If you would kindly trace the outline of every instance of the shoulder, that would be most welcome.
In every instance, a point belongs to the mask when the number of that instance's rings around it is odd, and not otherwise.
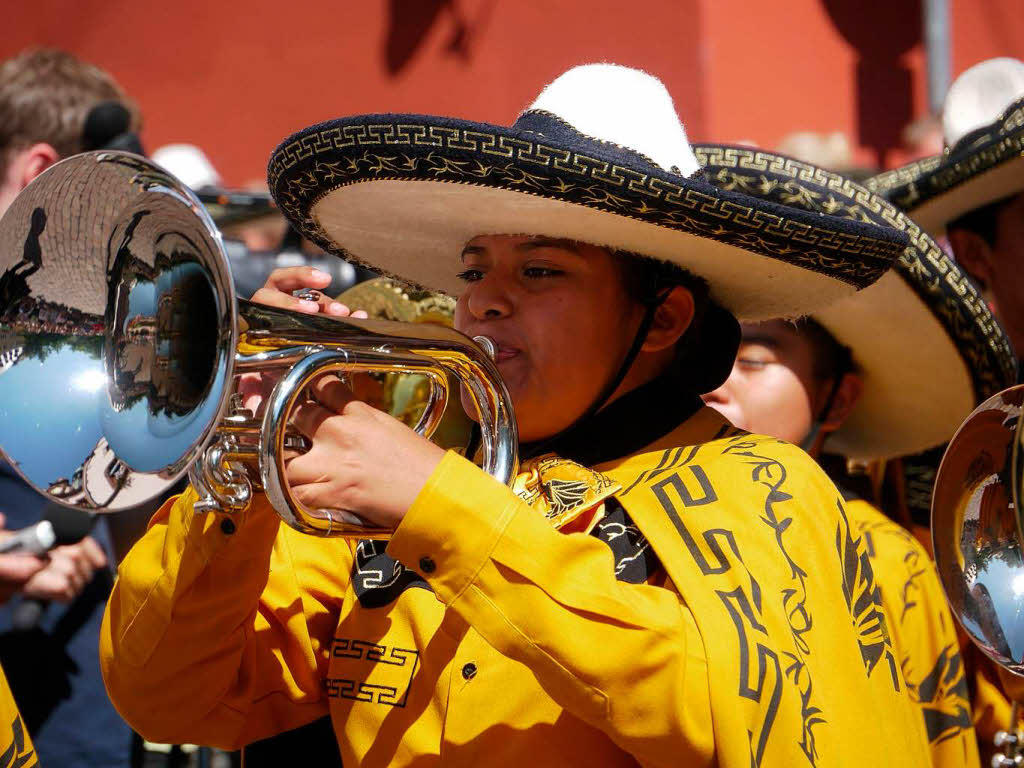
[[[833,483],[813,459],[797,446],[770,436],[754,434],[737,429],[713,409],[705,407],[678,428],[644,451],[599,469],[619,483],[627,494],[634,489],[684,481],[713,489],[716,500],[731,497],[730,487],[740,487],[753,483],[759,486],[786,488],[797,494],[825,494],[833,504],[839,495]]]
[[[706,472],[718,478],[720,483],[751,484],[782,493],[796,499],[811,497],[817,502],[823,497],[827,497],[830,504],[837,502],[840,495],[833,482],[815,461],[802,449],[788,442],[768,436],[737,431],[701,445],[693,460]]]
[[[912,559],[926,561],[930,559],[924,547],[911,532],[886,516],[883,512],[867,501],[857,499],[845,502],[845,510],[853,529],[864,539],[868,554],[873,560],[906,562]]]

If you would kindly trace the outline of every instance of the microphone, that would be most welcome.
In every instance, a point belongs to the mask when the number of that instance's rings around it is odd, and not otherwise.
[[[95,105],[87,115],[83,129],[82,142],[83,150],[88,151],[102,149],[121,150],[143,155],[143,149],[137,135],[131,131],[131,114],[124,105],[116,101],[108,101]]]
[[[78,542],[88,534],[93,524],[93,516],[83,510],[51,505],[41,521],[33,525],[19,530],[9,537],[0,542],[0,554],[21,554],[42,555],[54,547]]]

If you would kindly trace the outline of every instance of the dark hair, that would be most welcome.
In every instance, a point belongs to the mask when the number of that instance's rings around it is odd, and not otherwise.
[[[797,329],[811,344],[814,354],[814,365],[813,374],[818,381],[839,380],[844,374],[856,372],[857,368],[850,348],[842,344],[826,329],[810,317],[805,317],[797,322]]]
[[[1001,199],[970,211],[962,215],[948,224],[947,230],[965,230],[973,233],[980,237],[991,247],[995,247],[998,236],[998,219],[1001,212],[1015,199],[1016,195],[1011,196]]]
[[[63,51],[52,49],[33,49],[0,63],[0,175],[5,174],[12,151],[20,150],[39,142],[49,143],[62,158],[82,151],[83,130],[88,112],[100,102],[115,101],[124,105],[132,115],[132,129],[138,129],[137,110],[111,76],[102,70]]]

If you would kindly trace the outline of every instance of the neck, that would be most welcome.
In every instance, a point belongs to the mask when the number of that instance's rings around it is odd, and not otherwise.
[[[703,403],[696,394],[685,389],[675,378],[667,375],[653,378],[636,388],[622,392],[602,409],[579,422],[565,432],[551,438],[524,444],[521,448],[521,456],[526,459],[549,453],[553,453],[587,466],[591,466],[634,453],[668,433],[699,410]]]
[[[607,399],[599,411],[603,409],[620,398],[636,390],[665,375],[672,362],[672,352],[671,348],[667,353],[647,353],[641,350],[621,382]]]

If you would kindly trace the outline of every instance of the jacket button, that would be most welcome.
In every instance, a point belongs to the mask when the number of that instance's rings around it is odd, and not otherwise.
[[[470,680],[476,675],[477,671],[477,667],[474,663],[470,662],[465,664],[462,668],[461,672],[464,679],[466,680]]]
[[[220,530],[226,535],[232,535],[237,531],[237,527],[234,521],[227,517],[223,517],[220,523]]]
[[[419,560],[419,566],[422,573],[428,574],[433,573],[436,569],[436,565],[432,558],[425,556]]]

